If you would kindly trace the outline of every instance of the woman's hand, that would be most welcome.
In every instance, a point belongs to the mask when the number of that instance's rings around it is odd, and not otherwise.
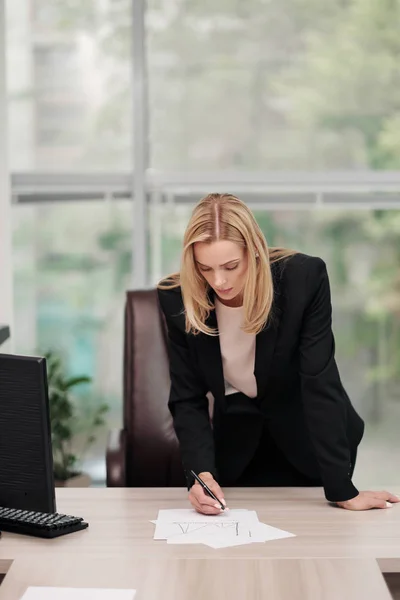
[[[207,515],[216,515],[222,512],[220,505],[204,491],[203,487],[196,481],[190,490],[189,497],[190,502],[197,512]],[[207,473],[200,473],[199,476],[221,502],[226,506],[226,503],[224,499],[224,495],[220,487],[213,477],[211,473],[205,472]]]
[[[388,508],[392,506],[392,504],[400,502],[400,497],[386,491],[362,491],[355,497],[346,501],[336,503],[339,507],[350,510],[358,511],[367,510],[375,508]]]

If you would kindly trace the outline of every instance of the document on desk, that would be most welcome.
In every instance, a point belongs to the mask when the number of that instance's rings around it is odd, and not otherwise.
[[[93,588],[45,587],[29,586],[20,600],[133,600],[137,591],[130,589],[115,589]]]
[[[211,516],[201,515],[192,509],[181,509],[177,510],[160,510],[153,539],[160,540],[167,540],[167,544],[205,544],[213,548],[221,548],[246,544],[258,543],[295,536],[288,532],[259,522],[256,511],[252,511],[239,509],[227,511],[219,515]]]
[[[161,510],[159,512],[154,535],[154,539],[168,539],[174,536],[178,536],[184,540],[192,534],[197,534],[207,536],[213,536],[225,532],[229,532],[233,535],[241,535],[247,533],[249,528],[247,524],[251,521],[258,521],[255,511],[250,516],[248,511],[232,510],[213,516],[202,515],[191,509]]]

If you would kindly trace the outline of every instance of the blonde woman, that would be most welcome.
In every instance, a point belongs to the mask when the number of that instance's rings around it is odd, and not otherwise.
[[[268,248],[266,241],[252,213],[239,198],[226,194],[209,194],[195,207],[185,233],[180,271],[159,283],[159,301],[167,322],[171,386],[169,405],[180,446],[192,506],[202,514],[218,514],[221,509],[189,472],[194,471],[226,506],[222,486],[324,486],[326,499],[348,509],[357,510],[388,507],[399,498],[387,492],[359,492],[352,482],[357,450],[363,435],[364,423],[353,407],[341,382],[334,356],[334,339],[331,327],[331,304],[329,283],[325,263],[320,259],[281,248]],[[209,409],[208,393],[215,399],[211,418]]]

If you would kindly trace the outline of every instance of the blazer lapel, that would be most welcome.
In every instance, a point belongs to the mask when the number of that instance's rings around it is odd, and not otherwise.
[[[274,302],[271,316],[266,327],[256,336],[256,341],[255,364],[254,373],[257,383],[257,398],[260,400],[264,399],[267,391],[267,385],[269,376],[277,338],[281,316],[281,308]]]
[[[256,337],[256,350],[254,374],[257,382],[257,399],[263,400],[267,392],[267,386],[276,344],[282,314],[281,301],[280,279],[281,267],[280,263],[276,263],[271,266],[274,291],[274,297],[270,316],[266,326]]]

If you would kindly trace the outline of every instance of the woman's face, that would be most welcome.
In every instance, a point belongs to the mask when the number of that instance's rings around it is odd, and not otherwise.
[[[210,243],[202,242],[198,242],[194,244],[194,255],[197,266],[200,272],[208,283],[217,294],[222,303],[234,306],[241,302],[242,293],[244,286],[248,264],[247,255],[243,247],[233,242],[224,240]]]

